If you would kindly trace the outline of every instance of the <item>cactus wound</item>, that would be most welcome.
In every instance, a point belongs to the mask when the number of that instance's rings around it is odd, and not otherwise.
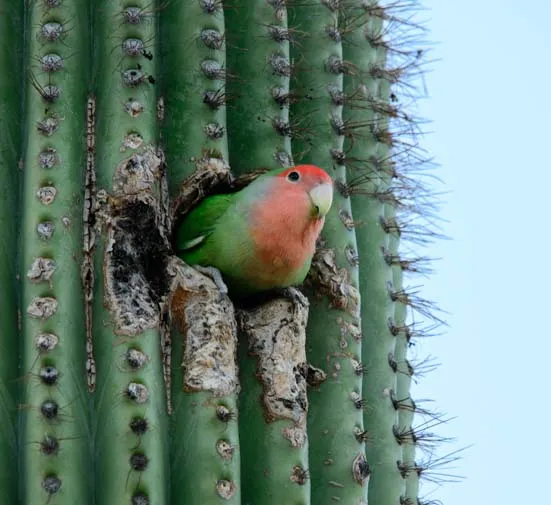
[[[173,200],[172,209],[172,216],[173,220],[177,220],[179,216],[183,216],[201,201],[207,194],[211,193],[214,188],[224,186],[229,187],[232,180],[228,164],[223,160],[219,158],[206,156],[195,162],[197,170],[182,182],[178,196]]]
[[[182,362],[184,391],[209,391],[219,398],[235,393],[238,387],[236,356],[236,326],[232,304],[227,296],[220,299],[220,293],[214,282],[177,258],[173,257],[167,269],[172,277],[171,293],[169,303],[171,317],[178,327],[183,340],[183,353]]]
[[[147,329],[156,327],[158,323],[159,305],[167,289],[166,263],[169,250],[161,205],[158,198],[152,196],[161,174],[162,157],[152,146],[146,146],[142,150],[123,160],[117,167],[113,183],[114,196],[98,198],[98,206],[88,214],[86,221],[88,229],[86,236],[95,236],[92,227],[99,228],[103,225],[107,226],[107,245],[104,256],[105,292],[106,303],[115,315],[116,333],[123,335],[136,335]]]
[[[239,322],[243,331],[248,337],[249,354],[257,358],[257,376],[263,385],[263,401],[265,418],[268,423],[278,420],[291,420],[293,425],[282,430],[283,436],[295,447],[303,447],[306,442],[306,417],[308,406],[306,391],[307,382],[303,372],[306,361],[305,344],[305,333],[308,314],[308,303],[305,297],[301,303],[295,303],[282,297],[268,302],[256,309],[239,311]],[[297,291],[297,296],[303,297]]]
[[[348,270],[344,268],[339,269],[335,260],[335,250],[327,248],[318,248],[312,262],[312,267],[308,278],[308,282],[314,285],[318,296],[326,296],[330,299],[331,306],[346,311],[355,316],[359,315],[359,290],[350,283]]]
[[[158,321],[158,304],[166,289],[165,274],[165,265],[168,248],[157,225],[157,217],[154,203],[137,200],[125,201],[122,207],[114,211],[117,215],[111,219],[108,234],[108,244],[104,259],[106,299],[116,316],[117,334],[136,335],[149,328],[155,328]]]

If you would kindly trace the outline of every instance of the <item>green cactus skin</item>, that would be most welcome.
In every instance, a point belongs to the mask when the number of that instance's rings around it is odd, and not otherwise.
[[[353,132],[354,137],[347,148],[347,157],[354,161],[349,164],[349,181],[365,181],[351,198],[354,216],[359,225],[356,229],[360,259],[360,284],[365,291],[362,302],[363,361],[368,371],[364,378],[363,392],[367,405],[364,418],[365,428],[369,435],[366,451],[367,459],[372,471],[368,495],[371,503],[399,503],[400,498],[405,492],[405,483],[398,470],[397,463],[402,457],[402,451],[393,434],[393,426],[397,424],[398,417],[391,400],[391,393],[396,390],[396,374],[389,364],[388,355],[394,352],[396,340],[389,327],[388,321],[394,318],[395,305],[389,297],[388,283],[393,281],[392,268],[385,262],[384,251],[389,249],[389,236],[383,228],[380,219],[385,217],[385,202],[377,198],[376,193],[385,191],[390,185],[388,169],[378,172],[372,163],[372,159],[384,159],[389,153],[389,147],[378,143],[374,135],[370,134],[369,125],[377,121],[384,129],[387,118],[379,119],[369,105],[369,98],[382,99],[381,81],[371,78],[370,70],[373,63],[383,67],[386,62],[385,50],[372,47],[366,39],[365,33],[377,34],[382,28],[382,19],[365,13],[361,1],[349,7],[350,17],[363,16],[367,22],[347,35],[347,43],[344,48],[346,58],[356,66],[358,75],[346,77],[346,96],[355,97],[359,106],[346,106],[344,115],[346,123],[360,125]]]
[[[13,358],[18,355],[19,340],[17,324],[17,292],[15,264],[17,240],[18,214],[19,203],[17,195],[19,179],[18,166],[21,132],[20,108],[22,79],[18,78],[0,79],[0,123],[7,126],[0,127],[0,228],[3,244],[0,248],[0,285],[3,286],[0,298],[0,490],[0,505],[10,505],[17,490],[16,466],[12,463],[17,460],[16,451],[17,447],[15,429],[16,409],[14,400],[16,396],[17,360]],[[22,31],[18,29],[22,22],[22,2],[15,2],[8,0],[0,0],[0,76],[17,76],[21,74]]]
[[[237,390],[238,386],[236,358],[237,334],[233,307],[228,297],[222,297],[213,282],[179,260],[173,262],[173,269],[177,273],[172,290],[171,307],[173,358],[172,388],[174,411],[172,418],[171,443],[172,504],[202,505],[227,503],[237,505],[241,502],[239,439],[237,417]]]
[[[299,303],[279,297],[254,309],[238,311],[238,319],[243,338],[239,349],[242,389],[239,398],[242,461],[243,503],[254,505],[275,505],[283,503],[305,505],[312,503],[308,458],[308,445],[306,421],[307,405],[305,378],[299,369],[306,362],[305,343],[308,306],[306,299]]]
[[[364,457],[362,383],[360,319],[356,241],[349,198],[339,190],[346,184],[346,169],[342,164],[343,131],[341,118],[342,108],[339,98],[343,90],[343,74],[348,67],[342,58],[342,46],[338,35],[339,9],[337,2],[320,2],[320,4],[294,8],[290,20],[311,36],[300,40],[292,59],[303,62],[304,68],[296,70],[296,92],[303,98],[291,108],[292,117],[302,118],[315,133],[304,142],[300,138],[293,142],[293,153],[305,152],[302,162],[311,162],[328,169],[336,182],[334,201],[322,234],[323,243],[314,260],[311,277],[315,292],[324,294],[323,298],[313,295],[308,326],[307,349],[309,362],[327,371],[327,380],[316,390],[311,390],[308,429],[310,440],[310,473],[312,477],[312,503],[323,505],[340,501],[344,503],[358,504],[367,502],[367,479],[369,471]]]
[[[226,121],[226,91],[225,87],[226,73],[226,51],[224,13],[221,0],[184,0],[175,2],[167,2],[161,13],[165,103],[166,108],[163,135],[169,171],[170,194],[174,195],[183,179],[191,174],[197,167],[197,161],[207,157],[221,158],[227,162],[228,156]]]
[[[168,3],[160,14],[163,50],[165,113],[163,128],[170,192],[175,197],[184,179],[196,170],[211,170],[216,167],[223,171],[227,166],[228,154],[225,105],[226,53],[224,10],[220,1],[202,0],[186,0]],[[184,366],[190,369],[190,363],[183,365],[184,347],[189,342],[175,325],[171,331],[172,345],[172,402],[174,409],[171,421],[171,450],[172,502],[190,505],[227,503],[238,504],[241,496],[239,439],[237,419],[237,390],[214,391],[197,387],[192,391],[184,390]],[[213,339],[218,329],[213,327]]]
[[[70,503],[88,503],[90,494],[89,399],[86,385],[85,356],[84,304],[80,279],[82,236],[83,177],[85,165],[85,125],[88,76],[88,45],[86,36],[88,26],[88,3],[80,1],[65,1],[57,7],[50,7],[44,2],[33,2],[27,9],[27,48],[26,61],[30,62],[26,80],[24,164],[21,234],[21,282],[22,296],[23,388],[21,402],[21,467],[20,478],[24,503],[45,503],[51,500],[60,505]],[[44,345],[40,351],[36,345],[50,339],[58,345]],[[50,200],[52,190],[56,197]]]
[[[239,0],[227,2],[227,39],[232,48],[228,55],[228,67],[231,77],[228,83],[228,93],[231,98],[231,105],[228,117],[228,127],[230,151],[230,163],[234,172],[240,174],[250,172],[261,167],[269,169],[293,165],[291,149],[291,126],[289,122],[289,83],[291,72],[291,64],[289,54],[289,41],[292,36],[287,25],[287,10],[284,3],[276,0]]]
[[[159,287],[155,287],[148,276],[162,271],[163,224],[159,218],[162,195],[162,160],[156,148],[158,136],[156,92],[156,39],[157,11],[149,0],[132,2],[103,0],[94,3],[95,65],[94,91],[96,96],[95,127],[97,197],[96,224],[89,229],[96,242],[94,273],[93,327],[94,349],[97,365],[97,387],[94,395],[95,421],[95,490],[97,503],[153,503],[161,505],[168,502],[168,428],[158,319]],[[160,251],[148,250],[154,237]],[[100,197],[105,190],[109,196]]]

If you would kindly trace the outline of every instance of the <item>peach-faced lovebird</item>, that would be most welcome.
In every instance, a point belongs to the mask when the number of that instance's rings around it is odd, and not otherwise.
[[[177,232],[176,242],[177,254],[188,264],[219,269],[232,295],[242,297],[276,288],[284,288],[302,283],[309,270],[317,239],[324,224],[324,219],[332,204],[333,184],[331,177],[321,168],[311,165],[300,165],[289,168],[272,170],[260,176],[243,189],[235,193],[209,196],[185,216]]]

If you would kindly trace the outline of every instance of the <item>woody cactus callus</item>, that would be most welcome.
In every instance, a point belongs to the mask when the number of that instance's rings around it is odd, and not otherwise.
[[[408,273],[424,272],[424,260],[402,254],[404,240],[422,246],[438,235],[424,219],[436,216],[430,192],[421,179],[426,159],[417,145],[418,120],[401,106],[415,98],[415,78],[424,53],[413,2],[236,0],[133,0],[0,0],[0,285],[0,504],[247,504],[252,505],[419,504],[419,480],[443,460],[422,459],[422,451],[439,439],[426,431],[443,420],[411,399],[410,385],[428,366],[408,360],[411,343],[441,323],[430,305],[404,283]],[[261,200],[274,192],[270,179],[294,185],[293,196],[264,207],[258,228],[235,248]],[[293,270],[299,253],[292,246],[300,223],[316,223],[307,238],[299,269]],[[308,184],[310,166],[321,167],[326,179]],[[206,199],[239,203],[213,212]],[[262,261],[252,265],[239,259],[251,257],[264,245]],[[193,248],[212,238],[206,256],[196,255]],[[274,267],[291,269],[286,277],[267,274]],[[411,324],[416,310],[429,325]]]

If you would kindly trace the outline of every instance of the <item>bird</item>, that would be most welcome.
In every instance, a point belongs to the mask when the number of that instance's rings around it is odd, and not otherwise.
[[[210,275],[220,287],[220,274],[230,296],[242,298],[276,289],[284,289],[302,284],[310,268],[317,241],[333,201],[333,180],[325,170],[315,165],[303,164],[295,166],[275,169],[262,174],[238,192],[208,196],[183,217],[176,230],[175,239],[176,254],[186,263]]]

